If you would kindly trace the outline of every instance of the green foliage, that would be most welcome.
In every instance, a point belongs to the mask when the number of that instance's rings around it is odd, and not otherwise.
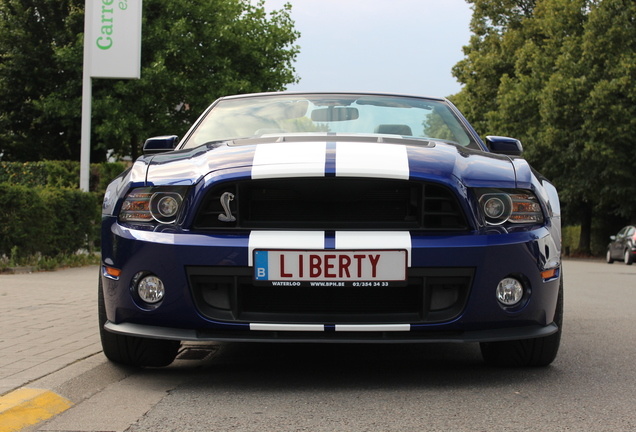
[[[79,67],[70,67],[59,59],[60,52],[67,50],[78,41],[78,34],[83,32],[83,0],[0,0],[0,150],[4,150],[4,160],[23,161],[47,159],[76,159],[71,147],[78,141],[80,133],[77,120],[80,114],[79,107],[71,113],[69,104],[61,102],[57,108],[44,101],[51,92],[73,89],[73,82],[81,82],[81,61]]]
[[[120,163],[91,164],[91,192],[82,192],[77,188],[79,167],[79,162],[55,161],[32,162],[32,163],[4,162],[0,163],[0,219],[6,222],[0,225],[0,267],[6,267],[29,264],[44,269],[82,262],[83,258],[75,255],[78,249],[92,250],[94,244],[99,243],[99,225],[102,196],[107,184],[126,168]]]
[[[636,20],[636,3],[630,0],[471,0],[474,6],[471,44],[463,49],[467,57],[455,66],[453,73],[464,86],[461,92],[451,98],[473,123],[480,134],[508,135],[520,139],[524,143],[525,156],[535,167],[555,183],[566,206],[564,214],[567,223],[581,224],[580,243],[577,248],[588,254],[591,249],[593,221],[596,215],[602,220],[613,214],[627,219],[636,213],[636,188],[632,174],[636,159],[634,148],[636,133]]]
[[[268,15],[261,3],[253,6],[249,0],[144,0],[143,22],[141,80],[93,80],[92,151],[91,160],[103,161],[109,148],[121,156],[137,156],[142,142],[150,136],[169,134],[183,135],[204,109],[219,96],[240,93],[283,90],[287,84],[297,81],[292,64],[298,52],[295,42],[299,35],[293,28],[289,5]],[[0,150],[4,149],[4,160],[17,161],[40,160],[79,160],[83,44],[84,0],[0,0],[0,144]]]
[[[48,228],[45,238],[38,251],[47,256],[54,256],[60,253],[65,254],[73,253],[81,248],[92,249],[90,242],[96,237],[101,216],[100,207],[101,200],[97,194],[83,192],[77,189],[53,188],[43,188],[39,194],[43,206],[47,211],[47,222]]]
[[[18,252],[24,254],[33,254],[39,251],[37,239],[42,239],[47,234],[48,226],[48,219],[47,211],[44,207],[40,195],[36,189],[23,186],[10,186],[6,184],[0,184],[0,218],[3,222],[0,226],[0,254],[9,255],[16,260]]]
[[[77,188],[79,183],[79,162],[73,161],[43,161],[41,162],[0,162],[0,183],[6,183],[31,187],[44,186],[63,188]],[[99,193],[103,193],[110,182],[126,168],[123,163],[110,163],[91,164],[90,177],[90,190]]]
[[[46,184],[47,178],[46,162],[38,162],[16,163],[0,162],[0,183],[20,184],[26,186],[41,186]]]
[[[571,255],[573,251],[577,250],[579,242],[580,234],[580,225],[575,226],[570,226],[562,227],[562,247],[565,255]]]
[[[91,164],[90,177],[90,185],[89,190],[100,193],[104,193],[109,183],[125,170],[125,166],[123,163],[116,162],[110,163]],[[77,169],[79,170],[79,165]],[[79,176],[75,178],[79,178]]]
[[[97,194],[84,192],[76,189],[29,187],[2,183],[0,187],[0,219],[4,221],[0,226],[0,255],[8,255],[15,262],[21,257],[29,256],[40,253],[44,256],[55,256],[59,254],[71,254],[81,248],[87,249],[91,248],[91,243],[96,238],[97,226],[100,218],[99,207],[100,198]]]
[[[80,168],[78,163],[74,161],[49,161],[45,163],[47,176],[46,179],[46,185],[53,187],[66,188],[76,188],[78,184],[79,174]]]
[[[29,267],[36,271],[52,271],[59,268],[72,267],[79,267],[91,265],[97,265],[101,262],[98,254],[83,251],[79,251],[75,253],[67,254],[59,254],[50,257],[39,254],[24,256],[20,256],[17,247],[14,247],[10,256],[0,256],[0,272],[4,272],[12,268],[19,267]]]
[[[514,75],[515,57],[510,55],[520,49],[524,41],[518,31],[527,16],[532,16],[535,1],[531,0],[466,0],[473,5],[474,11],[470,26],[473,33],[469,45],[464,47],[465,58],[453,67],[452,73],[464,86],[461,92],[451,99],[460,108],[479,133],[491,133],[487,117],[488,113],[497,110],[497,94],[501,78],[506,75]]]

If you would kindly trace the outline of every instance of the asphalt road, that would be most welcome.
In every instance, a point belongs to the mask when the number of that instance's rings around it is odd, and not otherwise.
[[[565,321],[561,350],[555,362],[547,368],[500,369],[484,366],[477,345],[443,344],[409,345],[308,345],[228,344],[189,345],[174,365],[164,369],[124,370],[101,360],[89,377],[73,384],[92,396],[49,421],[30,430],[51,431],[398,431],[636,431],[636,266],[571,260],[564,263],[565,287]],[[91,390],[99,370],[107,374],[119,371],[120,377],[96,392]]]

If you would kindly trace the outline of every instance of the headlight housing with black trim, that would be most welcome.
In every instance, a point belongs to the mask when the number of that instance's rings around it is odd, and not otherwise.
[[[119,222],[144,223],[153,223],[170,224],[175,222],[181,210],[187,188],[185,187],[144,187],[133,189],[128,193],[123,201],[119,217]]]
[[[476,190],[477,197],[484,220],[487,225],[501,225],[505,223],[524,224],[542,224],[544,221],[544,215],[540,204],[535,194],[529,190],[517,189],[491,189],[481,188]]]

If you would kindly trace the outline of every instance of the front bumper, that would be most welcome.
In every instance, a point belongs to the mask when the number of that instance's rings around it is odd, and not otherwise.
[[[362,330],[358,327],[357,331],[328,331],[328,329],[310,331],[294,329],[295,325],[285,329],[283,324],[279,329],[263,330],[258,331],[250,330],[232,330],[228,331],[198,330],[171,328],[127,323],[115,324],[111,322],[106,322],[105,329],[114,333],[129,336],[158,339],[201,342],[209,341],[244,342],[336,343],[441,343],[490,342],[536,338],[548,336],[558,331],[558,326],[553,323],[544,327],[536,325],[517,328],[507,328],[486,330],[447,332],[428,332],[388,330],[387,326],[375,326],[369,325],[366,330]]]
[[[105,329],[115,333],[153,338],[181,340],[274,341],[307,342],[477,342],[522,339],[547,336],[558,330],[553,323],[561,274],[546,280],[540,274],[546,269],[559,267],[559,251],[547,228],[507,233],[502,229],[489,232],[410,236],[410,272],[426,275],[437,272],[453,275],[458,272],[469,279],[469,284],[460,303],[452,303],[453,311],[444,310],[432,318],[427,308],[394,314],[361,312],[358,316],[348,311],[344,314],[268,313],[248,311],[241,305],[240,289],[229,292],[228,299],[235,302],[222,313],[211,312],[202,306],[192,283],[192,271],[205,274],[221,269],[234,278],[238,272],[244,278],[249,275],[249,233],[215,233],[205,234],[167,230],[163,232],[149,231],[122,226],[113,217],[103,219],[103,265],[122,270],[117,278],[102,275],[107,322]],[[166,295],[159,307],[144,305],[134,297],[132,282],[139,273],[152,273],[162,279],[166,287]],[[527,286],[528,296],[518,308],[504,308],[496,301],[495,292],[499,280],[512,275],[522,278]],[[425,297],[430,289],[424,286],[421,296]]]

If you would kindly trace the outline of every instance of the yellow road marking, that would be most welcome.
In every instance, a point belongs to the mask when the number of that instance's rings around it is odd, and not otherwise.
[[[50,418],[70,408],[74,404],[66,399],[49,390],[22,388],[0,397],[0,432],[17,432],[26,427],[33,425]]]

